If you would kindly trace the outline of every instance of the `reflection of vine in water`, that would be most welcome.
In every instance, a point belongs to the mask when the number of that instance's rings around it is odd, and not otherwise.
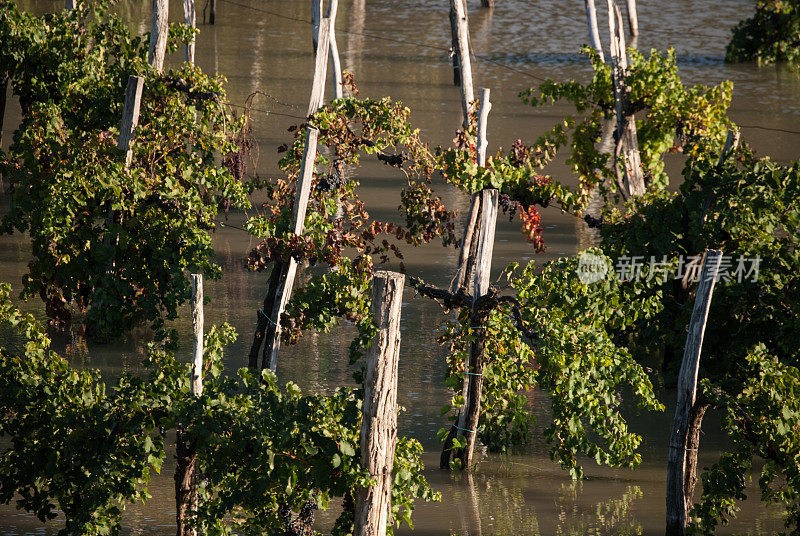
[[[554,511],[556,515],[542,516],[528,496],[530,483],[528,471],[521,474],[510,466],[491,476],[484,472],[464,479],[455,490],[451,499],[453,503],[473,506],[472,515],[465,508],[461,511],[460,528],[450,530],[450,536],[505,536],[553,534],[567,536],[606,535],[623,536],[641,534],[643,529],[641,523],[632,516],[631,509],[635,503],[643,498],[643,493],[639,486],[628,484],[620,495],[588,504],[579,501],[586,498],[581,480],[562,484],[548,512]]]
[[[555,500],[559,513],[556,534],[565,536],[606,535],[624,536],[642,534],[642,524],[632,516],[630,510],[634,503],[643,498],[643,493],[637,485],[628,485],[620,497],[596,502],[593,509],[589,507],[585,512],[580,512],[580,507],[577,502],[579,498],[587,496],[583,493],[583,481],[574,481],[561,485],[561,495]]]

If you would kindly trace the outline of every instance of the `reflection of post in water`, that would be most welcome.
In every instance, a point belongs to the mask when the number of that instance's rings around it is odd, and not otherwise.
[[[466,501],[458,501],[458,508],[464,536],[481,536],[482,530],[478,498],[472,473],[469,472],[463,475],[462,483],[465,484],[466,492]]]
[[[258,91],[262,88],[263,62],[264,58],[267,56],[264,52],[265,37],[266,31],[266,17],[260,17],[255,37],[254,52],[255,59],[252,64],[250,80],[251,86],[251,94]]]
[[[494,11],[490,8],[485,10],[480,10],[474,15],[473,22],[474,22],[473,27],[475,27],[474,38],[478,43],[478,48],[482,50],[491,50],[490,42],[493,15]]]
[[[644,495],[639,486],[629,484],[621,495],[598,501],[596,503],[590,502],[584,506],[579,504],[579,498],[587,497],[583,482],[575,481],[561,486],[561,493],[555,501],[556,510],[559,514],[555,517],[556,527],[550,533],[583,535],[588,533],[617,534],[642,534],[642,528],[641,523],[633,517],[632,509],[636,501],[641,500]]]
[[[216,26],[211,27],[211,34],[213,54],[213,70],[214,74],[218,74],[219,70],[218,57],[219,59],[218,50],[217,37],[217,33]]]
[[[363,54],[364,42],[364,37],[359,34],[363,33],[365,25],[365,4],[366,0],[353,0],[350,9],[350,20],[349,29],[350,33],[347,39],[347,47],[345,55],[345,69],[351,73],[361,73],[361,62]]]

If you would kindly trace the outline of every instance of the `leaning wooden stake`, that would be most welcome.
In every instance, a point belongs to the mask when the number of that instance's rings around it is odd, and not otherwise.
[[[144,78],[139,76],[130,76],[127,84],[122,118],[120,128],[120,134],[118,140],[118,147],[124,156],[124,162],[126,169],[130,166],[132,155],[131,144],[137,127],[140,112],[141,98],[143,90]]]
[[[176,446],[176,452],[177,464],[175,476],[176,515],[177,521],[177,536],[196,536],[197,532],[190,522],[190,518],[199,506],[196,441],[186,435],[183,426],[179,426],[177,431]],[[191,308],[194,346],[190,390],[193,397],[201,397],[203,390],[202,376],[203,366],[203,338],[204,334],[203,295],[203,274],[191,274],[192,291]]]
[[[186,25],[193,29],[196,28],[196,19],[195,0],[183,0],[183,6],[185,22]],[[191,41],[185,45],[185,61],[194,64],[196,40],[192,37]]]
[[[596,10],[595,0],[585,0],[585,6],[590,39],[592,47],[597,51],[602,61],[605,62],[605,58],[599,33]]]
[[[461,245],[456,273],[450,288],[451,293],[456,294],[462,289],[466,290],[468,286],[465,282],[470,281],[470,268],[469,264],[471,247],[480,212],[480,192],[472,194],[469,212]]]
[[[627,13],[631,35],[635,37],[639,35],[638,20],[637,8],[636,4],[636,0],[627,0]]]
[[[463,289],[472,291],[473,305],[488,289],[498,204],[498,190],[484,190],[473,195],[473,204],[471,208],[460,258],[460,263],[451,290],[454,294]],[[462,397],[464,402],[445,442],[439,466],[445,468],[449,467],[453,438],[460,436],[467,437],[467,447],[461,452],[462,467],[467,468],[471,462],[475,436],[474,432],[480,412],[480,400],[482,389],[483,352],[485,344],[483,312],[473,311],[471,319],[475,332],[476,340],[471,347],[465,366],[465,376],[462,386]],[[482,167],[486,165],[488,115],[491,108],[489,88],[484,88],[481,96],[478,126],[478,165]],[[470,276],[473,272],[475,276],[469,289]],[[469,426],[474,420],[474,426]],[[475,399],[478,403],[472,404]]]
[[[268,294],[264,303],[266,310],[259,312],[258,323],[250,355],[250,368],[256,369],[257,360],[252,357],[257,354],[262,339],[264,341],[261,368],[276,371],[281,333],[280,318],[290,298],[298,265],[293,257],[289,261],[273,268],[275,286],[275,293]],[[304,153],[296,189],[294,208],[292,214],[291,228],[293,233],[299,235],[303,233],[305,219],[315,164],[319,131],[315,128],[309,127],[306,133]],[[322,105],[327,71],[327,54],[330,32],[330,20],[326,17],[321,20],[318,52],[316,56],[312,91],[307,115],[312,115]]]
[[[159,73],[163,70],[163,66],[165,58],[168,36],[169,0],[153,0],[153,8],[152,23],[148,61]]]
[[[482,391],[485,346],[486,342],[485,325],[488,316],[487,312],[474,308],[471,317],[471,326],[475,339],[470,349],[469,362],[465,375],[468,382],[468,395],[466,399],[464,424],[461,431],[466,441],[466,447],[460,452],[461,467],[468,470],[472,464],[473,455],[478,429]],[[482,203],[481,226],[478,240],[473,297],[474,303],[488,291],[498,206],[498,191],[493,189],[482,191]]]
[[[471,246],[474,242],[475,231],[480,211],[480,192],[472,195],[471,202],[458,262],[456,274],[451,284],[450,291],[455,295],[462,288],[467,289],[471,273],[470,256]],[[485,166],[487,142],[487,136],[488,114],[491,108],[490,95],[490,88],[484,88],[481,96],[478,132],[478,152],[477,157],[479,166]]]
[[[329,41],[330,59],[333,70],[334,98],[338,99],[343,97],[343,79],[341,63],[338,47],[335,34],[335,21],[338,9],[338,0],[329,0],[328,10],[325,16],[330,20]],[[315,57],[318,49],[318,45],[323,4],[322,0],[312,0],[311,10],[312,40]]]
[[[480,263],[483,259],[481,250],[484,230],[486,232],[486,218],[493,222],[496,218],[496,199],[494,208],[495,218],[491,214],[491,206],[486,203],[487,197],[483,191],[473,195],[473,199],[479,198],[480,216],[480,235],[476,234],[475,229],[467,229],[466,234],[470,234],[471,243],[469,248],[471,259],[465,263],[466,267],[464,271],[466,281],[474,273],[473,288],[473,303],[488,290],[488,280],[489,274],[481,272]],[[485,167],[486,161],[488,117],[491,107],[489,88],[484,88],[481,97],[478,131],[477,157],[479,166]],[[467,411],[471,394],[470,389],[471,379],[467,374],[462,389],[462,396],[465,400],[458,418],[458,427],[464,431],[467,419]],[[470,371],[471,355],[465,363],[465,370]],[[493,244],[494,230],[494,223],[491,223],[491,235]],[[486,278],[485,289],[482,279]],[[491,251],[488,258],[491,263]],[[462,273],[461,266],[458,273]],[[481,278],[481,285],[477,284]],[[477,221],[477,210],[475,220]]]
[[[335,34],[335,23],[338,7],[338,0],[329,0],[329,5],[326,17],[330,20],[329,41],[330,59],[333,70],[334,98],[338,99],[343,98],[343,79],[341,63],[338,47]]]
[[[375,481],[375,486],[357,489],[355,501],[354,536],[385,536],[391,508],[392,473],[397,433],[397,383],[400,341],[400,322],[405,276],[396,272],[380,271],[373,276],[372,313],[379,330],[373,340],[366,358],[366,369],[360,438],[361,456],[361,465]]]
[[[666,532],[668,536],[683,535],[686,523],[686,516],[692,498],[685,495],[686,461],[689,423],[692,409],[695,404],[701,349],[713,291],[718,274],[722,253],[717,250],[708,250],[705,255],[698,288],[691,317],[683,358],[678,379],[677,404],[669,444],[666,507]]]
[[[610,49],[611,53],[612,78],[614,87],[615,107],[617,119],[617,132],[614,156],[615,160],[615,173],[618,186],[625,199],[636,196],[644,195],[645,190],[644,179],[640,159],[634,114],[629,111],[629,97],[630,89],[627,85],[627,58],[621,13],[614,0],[607,0],[609,12],[609,26],[611,45]]]
[[[454,79],[461,88],[463,123],[464,129],[468,127],[471,104],[474,98],[469,42],[469,29],[466,8],[463,0],[450,0],[450,17],[453,47]]]

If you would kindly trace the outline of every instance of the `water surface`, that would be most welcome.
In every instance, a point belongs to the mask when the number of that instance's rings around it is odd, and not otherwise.
[[[659,415],[631,415],[632,427],[645,436],[642,467],[635,472],[586,466],[591,479],[575,484],[548,457],[538,425],[534,443],[514,455],[487,455],[472,478],[436,471],[439,444],[434,433],[445,424],[438,411],[451,395],[442,384],[445,374],[444,351],[436,342],[436,328],[446,319],[437,306],[407,291],[403,308],[403,339],[399,381],[400,433],[416,437],[424,444],[428,479],[444,496],[441,504],[421,506],[414,517],[417,535],[663,534],[667,443],[675,392],[661,391],[669,410]],[[341,0],[336,33],[344,67],[354,73],[363,96],[391,96],[412,108],[412,121],[432,144],[448,144],[460,122],[460,94],[453,84],[447,49],[450,43],[447,1]],[[276,148],[292,138],[286,128],[303,115],[309,98],[313,60],[307,2],[292,0],[218,0],[217,24],[200,24],[196,61],[205,69],[226,75],[230,101],[240,103],[257,90],[274,98],[257,100],[254,128],[260,149],[257,170],[262,175],[278,173]],[[546,78],[589,80],[589,63],[576,51],[588,41],[583,4],[580,0],[498,0],[494,11],[482,10],[477,0],[469,0],[476,88],[491,87],[493,104],[488,131],[490,153],[520,137],[531,142],[571,110],[563,106],[535,109],[523,105],[516,94]],[[731,116],[744,127],[745,139],[761,152],[783,161],[798,158],[800,135],[763,129],[800,130],[800,79],[783,69],[724,65],[724,48],[732,27],[754,7],[750,1],[649,0],[640,2],[640,50],[676,48],[682,78],[688,83],[712,84],[731,79],[736,84]],[[205,284],[210,301],[205,312],[207,325],[229,321],[239,331],[239,338],[226,352],[226,366],[232,370],[244,366],[255,319],[265,288],[264,276],[244,269],[244,257],[256,242],[240,229],[246,214],[232,213],[214,237],[224,277]],[[346,325],[327,335],[306,335],[298,345],[283,351],[277,374],[282,382],[292,380],[311,391],[324,392],[352,382],[346,351],[354,330]],[[543,211],[547,252],[536,256],[518,232],[518,224],[499,219],[493,267],[495,274],[510,262],[545,261],[577,252],[592,240],[580,222],[551,208]],[[152,501],[130,508],[125,520],[125,534],[162,535],[174,533],[172,464],[151,485]],[[105,346],[90,345],[88,355],[75,358],[76,364],[98,367],[108,374],[138,370],[148,333],[138,329],[124,339]],[[387,219],[396,218],[402,177],[375,163],[367,163],[357,172],[370,213]],[[457,251],[433,245],[405,252],[407,271],[437,285],[447,285],[454,271]],[[771,534],[780,526],[779,512],[762,508],[755,489],[736,523],[719,534]],[[30,254],[24,236],[0,236],[0,279],[19,289]],[[58,523],[41,526],[34,517],[0,506],[0,535],[57,533]],[[712,464],[725,442],[712,415],[703,430],[701,465]],[[149,31],[150,3],[126,0],[118,8],[138,31]],[[464,195],[440,186],[445,203],[464,212],[469,201]],[[533,395],[533,412],[546,424],[548,400],[543,393]],[[23,5],[40,14],[60,8],[61,2],[35,1]],[[8,140],[20,114],[11,102],[3,137]],[[568,168],[557,162],[548,171],[561,180],[574,185]],[[604,2],[598,2],[601,37],[608,42]],[[681,158],[669,156],[668,167],[677,177]],[[182,18],[181,3],[171,1],[172,20]],[[42,305],[33,301],[24,307],[42,317]],[[335,514],[319,514],[321,531]],[[188,336],[189,326],[185,317],[176,324]],[[0,215],[8,209],[8,199],[3,196]],[[202,18],[203,2],[198,2],[198,19]]]

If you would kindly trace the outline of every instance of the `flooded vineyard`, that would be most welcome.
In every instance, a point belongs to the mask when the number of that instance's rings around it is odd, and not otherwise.
[[[608,402],[613,407],[617,398],[623,401],[617,411],[632,433],[640,434],[643,443],[636,449],[642,461],[635,470],[597,465],[593,456],[575,446],[577,461],[585,471],[584,480],[575,480],[550,456],[553,440],[545,440],[554,419],[553,398],[572,396],[569,393],[551,394],[546,386],[562,388],[559,379],[569,373],[553,372],[550,380],[539,380],[539,386],[524,391],[525,412],[534,416],[529,434],[521,442],[517,436],[506,442],[505,453],[477,441],[471,471],[439,469],[442,439],[436,435],[443,428],[446,433],[455,414],[451,408],[441,408],[451,403],[452,397],[461,393],[461,386],[452,387],[453,371],[449,369],[458,359],[449,356],[448,344],[441,344],[440,338],[453,328],[459,307],[463,307],[461,330],[477,317],[473,304],[459,304],[446,313],[412,278],[443,291],[451,290],[462,252],[452,244],[443,247],[440,236],[414,248],[393,231],[385,232],[391,244],[400,244],[402,259],[388,245],[384,252],[380,236],[374,242],[368,241],[374,255],[375,269],[406,273],[402,304],[400,308],[400,347],[396,369],[397,435],[413,438],[421,444],[422,473],[433,491],[442,494],[439,502],[427,502],[417,498],[412,516],[413,530],[406,525],[395,529],[395,535],[416,534],[418,536],[470,535],[664,534],[668,459],[677,398],[679,368],[693,303],[702,293],[693,286],[684,289],[684,306],[675,316],[684,323],[679,328],[669,327],[679,334],[677,362],[671,367],[661,367],[666,350],[673,343],[654,334],[649,349],[646,343],[651,333],[658,333],[660,324],[643,322],[636,327],[640,337],[630,351],[608,354],[611,365],[597,365],[607,370],[630,356],[631,369],[608,387]],[[302,131],[309,115],[318,109],[309,109],[315,66],[310,3],[298,0],[211,0],[194,4],[198,30],[194,54],[195,65],[207,75],[220,74],[226,79],[224,100],[207,107],[197,91],[216,92],[215,81],[198,76],[204,88],[183,91],[180,84],[190,84],[191,70],[177,74],[154,90],[146,83],[143,97],[170,103],[175,94],[198,99],[192,106],[178,111],[169,109],[170,117],[180,116],[187,125],[195,120],[209,129],[195,140],[183,139],[181,131],[158,132],[154,110],[143,104],[141,130],[135,132],[151,143],[153,170],[169,150],[156,146],[167,139],[173,149],[184,146],[204,152],[247,113],[250,119],[243,131],[247,136],[248,150],[238,154],[245,168],[243,182],[251,178],[286,178],[286,167],[280,168],[280,158],[296,158],[289,167],[294,177],[303,176],[303,135],[296,132],[298,125]],[[563,82],[574,79],[586,88],[595,73],[588,57],[578,51],[582,45],[590,44],[585,4],[576,0],[494,0],[494,8],[482,7],[477,0],[467,0],[472,81],[476,106],[480,105],[481,88],[491,88],[491,111],[482,126],[489,144],[485,154],[491,162],[513,153],[518,138],[529,145],[570,116],[578,124],[585,117],[563,98],[553,105],[531,106],[523,102],[519,94],[550,79]],[[448,2],[398,0],[343,0],[338,3],[334,31],[343,70],[352,74],[359,92],[357,99],[391,98],[409,108],[408,124],[420,130],[418,137],[431,147],[441,146],[443,151],[459,146],[459,136],[467,136],[456,131],[462,127],[462,92],[455,84],[451,56],[454,52]],[[720,2],[641,0],[638,4],[638,36],[633,44],[647,57],[653,48],[664,53],[673,47],[680,81],[687,86],[702,85],[712,87],[731,81],[734,85],[727,116],[738,133],[738,139],[752,147],[758,157],[769,156],[775,165],[790,167],[800,153],[800,76],[784,65],[757,65],[755,63],[725,63],[725,54],[732,30],[742,20],[752,15],[755,3],[747,0],[721,0]],[[270,208],[284,203],[288,207],[277,221],[286,228],[293,216],[295,221],[294,189],[282,190],[286,183],[271,182],[269,188],[226,186],[229,196],[250,200],[250,208],[233,202],[229,210],[221,209],[224,203],[209,194],[174,199],[191,207],[198,219],[207,218],[203,225],[179,220],[185,231],[194,240],[195,234],[209,233],[215,263],[222,269],[212,278],[209,269],[204,281],[205,305],[202,307],[207,334],[212,326],[228,323],[236,330],[238,338],[224,346],[223,377],[236,378],[236,370],[248,367],[255,330],[264,329],[268,339],[275,323],[264,303],[269,288],[270,272],[251,269],[259,263],[275,260],[268,256],[254,261],[263,236],[252,231],[254,225],[274,231],[272,216],[264,216],[264,221],[252,223],[255,216],[269,214]],[[536,274],[549,262],[576,257],[582,250],[600,245],[601,231],[589,227],[582,217],[586,213],[599,217],[599,196],[592,196],[585,213],[574,207],[578,202],[569,197],[571,191],[577,196],[583,185],[572,168],[576,158],[570,160],[570,145],[559,150],[555,156],[535,177],[539,181],[544,174],[563,185],[568,194],[553,194],[552,200],[531,207],[540,218],[540,235],[545,247],[539,248],[538,235],[520,231],[521,221],[518,212],[530,208],[520,203],[511,216],[503,211],[505,190],[492,182],[479,188],[463,188],[459,181],[480,179],[468,164],[459,164],[458,150],[480,159],[479,147],[469,148],[469,143],[480,143],[480,126],[472,123],[469,136],[473,137],[453,153],[456,170],[445,178],[438,168],[430,174],[431,185],[446,210],[458,211],[452,220],[453,239],[460,240],[468,223],[472,193],[500,188],[500,213],[497,216],[492,250],[489,248],[489,271],[479,266],[474,270],[503,287],[498,296],[524,295],[525,289],[550,289],[554,293],[569,287],[569,292],[576,292],[575,303],[589,302],[594,295],[585,296],[567,283],[550,283],[539,275],[521,276],[516,284],[500,278],[509,263],[536,263]],[[351,343],[359,334],[359,323],[375,304],[357,304],[367,308],[348,317],[343,313],[328,332],[303,324],[302,334],[294,345],[284,339],[275,368],[278,387],[294,381],[303,393],[330,396],[323,400],[335,400],[338,387],[362,388],[361,379],[355,381],[353,373],[359,366],[350,362]],[[87,338],[79,325],[77,314],[68,333],[49,328],[53,350],[65,356],[74,369],[98,369],[109,392],[114,381],[128,374],[145,378],[150,372],[144,358],[148,355],[148,344],[154,339],[150,318],[139,318],[130,325],[114,325],[130,317],[107,316],[111,337],[93,337],[90,329]],[[414,233],[405,216],[414,207],[401,198],[401,189],[408,186],[418,170],[405,173],[384,161],[400,151],[409,162],[416,158],[411,150],[415,137],[406,138],[395,147],[391,144],[381,147],[383,162],[362,152],[366,144],[357,146],[362,155],[358,166],[349,163],[336,170],[340,181],[359,180],[358,194],[366,207],[367,217]],[[151,496],[143,502],[140,500],[126,505],[121,524],[123,534],[166,535],[175,533],[175,426],[166,432],[164,465],[153,475],[146,492]],[[40,245],[32,246],[31,234],[20,230],[0,235],[0,282],[10,284],[12,301],[24,312],[32,313],[44,325],[54,318],[52,308],[47,309],[37,290],[24,303],[18,299],[24,279],[34,267]],[[784,506],[761,503],[758,481],[765,459],[756,455],[744,491],[748,499],[740,503],[741,509],[729,525],[716,527],[716,534],[774,534],[784,529]],[[327,269],[321,245],[308,246],[305,259],[313,257],[315,267],[300,263],[294,295],[306,288],[314,288],[312,282],[329,275],[329,281],[337,274],[359,274],[356,260],[365,251],[363,245],[352,247],[360,239],[340,243],[345,268]],[[725,429],[724,410],[709,409],[702,426],[697,466],[700,471],[716,463],[724,453],[732,451],[734,444]],[[65,524],[63,513],[58,518],[43,524],[33,514],[14,508],[14,504],[0,504],[0,535],[58,534]],[[177,319],[166,318],[169,304],[152,308],[166,319],[166,327],[178,331],[178,347],[174,350],[178,362],[192,363],[193,319],[188,300],[190,287],[181,287]],[[763,293],[787,292],[784,307],[756,327],[778,339],[793,329],[797,333],[796,318],[791,317],[799,309],[794,283],[775,284],[760,290]],[[133,35],[143,35],[155,28],[152,22],[154,3],[141,0],[112,1],[111,12],[119,16]],[[721,232],[706,241],[697,237],[698,251],[681,252],[687,256],[715,249],[713,241],[719,236],[721,251],[738,258],[756,256],[760,242],[752,247],[740,244],[746,239]],[[8,152],[14,133],[26,117],[17,95],[9,87],[4,122],[2,124],[2,150]],[[686,158],[693,158],[681,149],[666,152],[654,160],[663,161],[664,173],[670,176],[667,192],[679,192]],[[615,429],[602,437],[603,423],[587,424],[586,415],[579,417],[589,430],[580,440],[607,445],[613,459],[615,448],[626,441],[628,430]],[[219,165],[228,156],[211,151],[194,161],[178,161],[171,170],[178,177],[183,169],[185,180],[202,165],[235,170],[236,162],[231,166]],[[6,177],[0,194],[0,216],[6,219],[20,210],[29,210],[31,219],[37,218],[36,198],[30,206],[20,205]],[[328,510],[316,510],[314,529],[329,535],[342,510],[342,493],[334,492]],[[21,11],[38,17],[64,9],[63,1],[19,0],[15,6]],[[725,210],[753,215],[741,224],[767,225],[757,218],[764,214],[741,206],[722,206],[727,200],[709,202],[702,215],[726,214]],[[26,340],[12,325],[3,324],[0,329],[0,345],[10,353],[22,352]],[[333,228],[318,234],[327,240],[325,232],[342,231],[335,226],[335,214],[345,213],[343,219],[362,217],[332,192],[328,199]],[[142,248],[131,250],[124,260],[108,261],[110,271],[125,262],[137,266],[137,254],[147,258],[149,264],[161,261],[162,250]],[[513,365],[519,368],[472,372],[473,376],[485,375],[487,382],[501,382],[501,375],[544,370],[541,364]],[[718,309],[714,309],[713,299],[757,300],[751,290],[713,294],[709,330],[718,336],[714,330]],[[108,143],[104,145],[102,132],[96,154],[92,153],[99,163],[115,150],[120,126],[109,127]],[[600,38],[610,63],[607,2],[597,2]],[[488,353],[512,344],[509,341],[521,341],[526,349],[539,343],[522,335],[497,335],[499,342],[488,341]],[[554,334],[557,332],[548,322],[534,313],[526,313],[523,298],[520,329],[541,323],[541,332]],[[303,322],[303,316],[296,309],[315,311],[329,296],[312,294],[305,302],[286,311]],[[556,329],[569,330],[570,324],[578,325],[593,314],[604,315],[604,304],[587,309],[570,321],[567,314]],[[326,203],[317,181],[312,187],[307,227],[314,227],[315,210]],[[179,68],[185,60],[183,43],[166,53],[164,72]],[[490,315],[513,317],[508,303],[485,315],[484,322],[503,334],[503,322]],[[492,391],[494,384],[484,388],[493,406],[487,412],[494,417],[509,409],[503,407],[502,390]],[[162,222],[158,212],[168,213],[172,209],[165,203],[154,208],[154,217],[169,236],[159,244],[168,244],[174,229],[167,216]],[[481,420],[481,430],[499,430],[492,441],[499,443],[514,435],[514,426],[506,423],[493,428]],[[184,2],[169,1],[169,22],[184,23]],[[608,335],[608,345],[623,347],[634,337],[623,325],[622,334]],[[728,127],[724,120],[701,135],[725,141]],[[334,99],[333,65],[329,66],[322,105]],[[474,332],[456,342],[462,345],[459,359],[468,356],[476,339],[480,339]],[[147,282],[166,294],[179,276],[166,276],[156,282]],[[334,160],[339,154],[335,144],[320,142],[320,155]],[[101,205],[106,225],[126,206]],[[646,387],[643,395],[632,378],[642,377],[650,380],[653,400],[649,401]],[[107,236],[80,239],[114,247],[124,241],[110,239]],[[631,249],[629,255],[640,255],[646,265],[650,258],[649,245]],[[190,249],[184,242],[163,254],[164,259],[178,258],[178,252]],[[788,335],[774,344],[775,348],[786,349],[798,336]],[[724,153],[721,143],[715,143],[714,165],[723,152],[718,169],[723,169]],[[796,349],[785,351],[786,363],[798,366]],[[367,138],[366,126],[349,142],[355,146]],[[352,295],[371,296],[370,285],[355,288]],[[10,448],[13,432],[0,437],[0,448]],[[344,453],[336,454],[343,466],[334,465],[340,473],[349,466]],[[191,256],[205,247],[202,240],[191,242]],[[204,175],[203,180],[221,186],[222,180],[217,175]],[[715,349],[704,347],[700,365],[701,379],[705,377],[703,357]],[[285,248],[281,269],[295,262]],[[621,307],[624,299],[639,299],[625,295],[605,305]],[[772,233],[781,236],[781,223],[770,219]],[[622,321],[609,311],[608,330]],[[233,507],[222,525],[244,512]],[[230,115],[221,120],[212,107],[225,108]],[[794,253],[786,253],[784,266],[795,266]],[[621,2],[623,30],[629,30],[624,3]],[[446,236],[447,230],[425,220],[424,224]],[[635,314],[645,317],[652,306],[645,303]],[[463,294],[470,298],[476,288],[465,283]],[[601,381],[607,381],[599,372],[597,387],[587,386],[589,396],[595,387],[599,392]],[[133,169],[140,158],[134,137]],[[614,130],[612,102],[606,122]],[[328,163],[317,161],[317,169],[322,177]],[[787,211],[796,210],[796,200],[786,200]],[[762,264],[762,275],[769,277],[769,260]],[[479,216],[486,216],[490,201],[484,201]],[[94,309],[103,298],[94,296],[88,301]],[[38,274],[45,283],[56,280],[56,276]],[[0,43],[3,47],[11,47],[10,34],[0,34],[8,43]],[[694,495],[699,501],[703,486],[699,480]],[[686,125],[712,119],[694,116]],[[659,234],[649,227],[630,232]],[[340,117],[332,112],[326,117],[332,125]],[[59,192],[49,192],[49,199],[59,203]],[[631,458],[621,454],[618,465],[626,465]],[[697,169],[714,170],[713,164],[698,164]],[[331,411],[350,411],[344,402]],[[0,402],[10,404],[9,394],[0,395]],[[572,454],[564,454],[562,464],[569,465]],[[124,89],[117,92],[121,113]],[[663,229],[673,232],[666,214]],[[109,67],[106,77],[122,76]],[[358,444],[353,458],[353,467],[358,465]],[[36,151],[35,143],[32,158],[47,159]],[[433,203],[420,212],[439,210]],[[749,162],[745,156],[735,160],[743,166]],[[303,427],[303,415],[291,426]],[[184,263],[185,272],[199,264]],[[385,253],[388,262],[379,265],[380,257]],[[349,294],[338,298],[350,305]],[[214,24],[208,24],[212,8],[214,11]],[[640,139],[649,134],[639,126]],[[735,193],[722,189],[718,197]],[[220,444],[218,453],[231,454]],[[0,2],[1,9],[10,9],[9,3]],[[125,218],[119,217],[119,228],[124,228]],[[4,423],[10,426],[13,419],[4,416]],[[689,203],[700,203],[686,193]],[[797,505],[797,495],[786,502]],[[74,301],[84,299],[76,290]],[[616,188],[610,171],[607,180]],[[71,159],[59,152],[63,163]],[[128,173],[119,162],[119,173]],[[610,264],[612,274],[619,263]],[[740,312],[731,304],[732,315]],[[0,407],[0,412],[10,413],[10,409]],[[468,435],[451,429],[459,437]],[[224,387],[207,387],[213,392]],[[376,107],[370,113],[384,113]],[[488,328],[476,325],[477,332]],[[666,407],[657,409],[658,400]],[[314,164],[307,170],[313,176]],[[10,482],[12,476],[0,474]],[[607,291],[622,291],[615,286]],[[374,347],[363,352],[369,356]],[[359,430],[352,432],[357,441]],[[10,66],[0,63],[0,70]],[[625,200],[617,199],[620,208]],[[322,128],[323,138],[329,131]],[[96,218],[100,227],[103,217]],[[516,384],[510,379],[511,391]],[[68,92],[75,87],[59,89]],[[586,108],[593,111],[594,102]],[[150,236],[154,242],[162,238]],[[126,278],[137,269],[125,273]],[[767,343],[769,351],[777,351]],[[483,252],[483,245],[474,248]],[[639,121],[646,112],[637,115]],[[547,302],[555,310],[556,304]]]

